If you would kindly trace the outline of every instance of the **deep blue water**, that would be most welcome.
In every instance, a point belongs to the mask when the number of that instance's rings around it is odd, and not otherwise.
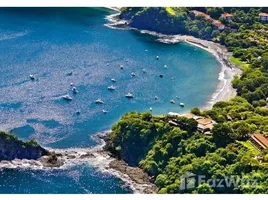
[[[184,43],[174,44],[165,44],[156,41],[156,37],[137,32],[112,29],[106,26],[107,21],[105,17],[114,12],[103,9],[76,8],[1,8],[0,16],[0,129],[10,131],[23,139],[33,138],[39,141],[44,146],[56,148],[85,147],[91,147],[97,144],[89,136],[97,132],[110,129],[112,124],[118,120],[123,113],[134,110],[141,111],[148,111],[151,106],[154,114],[166,113],[171,111],[184,112],[193,107],[204,105],[217,86],[220,69],[220,65],[212,55],[207,52]],[[26,170],[14,171],[6,170],[0,173],[0,193],[126,193],[130,190],[121,187],[122,183],[117,179],[106,174],[101,173],[86,165],[83,165],[64,170],[46,172]],[[62,101],[61,96],[69,93],[74,99],[70,102]],[[133,93],[135,99],[129,100],[123,96],[129,92]],[[78,91],[77,95],[72,94],[70,83],[74,84]],[[97,105],[93,102],[100,97],[104,101],[104,105]],[[108,85],[116,85],[116,90],[112,92],[107,90]],[[38,80],[32,82],[29,78],[29,74],[33,74]],[[183,109],[177,105],[183,101],[186,105]],[[175,99],[177,104],[170,104],[170,99]],[[109,112],[105,116],[102,112],[103,108]],[[132,72],[136,73],[136,77],[130,77]],[[120,69],[120,64],[124,64],[124,70]],[[112,77],[116,79],[116,83],[111,82]],[[155,101],[153,96],[158,96],[159,100]],[[156,55],[160,55],[160,60],[155,59]],[[72,72],[72,76],[67,76],[68,72]],[[164,78],[159,78],[159,74],[163,74]],[[142,73],[142,69],[146,69],[146,73]],[[75,114],[79,110],[81,115]],[[175,97],[180,96],[180,101]],[[24,184],[26,179],[29,184]],[[169,66],[165,70],[164,65]],[[77,175],[74,179],[73,173]]]

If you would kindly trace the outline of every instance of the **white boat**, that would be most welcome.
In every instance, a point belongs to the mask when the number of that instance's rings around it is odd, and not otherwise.
[[[157,100],[158,100],[158,96],[155,96],[154,99]]]
[[[72,91],[75,95],[77,92],[78,92],[75,86],[74,88],[73,86]]]
[[[172,100],[170,100],[170,103],[175,104],[175,102],[172,98]]]
[[[142,70],[144,74],[146,71],[145,69]]]
[[[31,74],[30,73],[29,77],[31,80],[35,80],[35,77]]]
[[[129,93],[128,93],[124,96],[127,98],[134,98],[133,94]]]
[[[110,87],[109,85],[107,89],[110,90],[115,90],[117,88],[115,86],[111,85]]]
[[[185,103],[183,103],[178,104],[182,107],[186,106],[183,104]]]
[[[124,68],[122,63],[120,66],[120,69],[123,69]]]
[[[134,72],[132,72],[131,75],[132,77],[136,76]]]
[[[149,110],[152,111],[152,107],[150,107]]]
[[[71,83],[70,82],[70,86],[73,86],[75,84]]]
[[[167,65],[164,65],[164,68],[167,69]]]
[[[68,93],[67,95],[63,95],[62,97],[64,100],[71,101],[72,99],[72,98]]]
[[[97,104],[103,104],[104,102],[100,99],[98,99],[94,102]]]
[[[180,97],[178,96],[176,96],[176,99],[180,99]]]
[[[112,78],[114,79],[111,79],[112,82],[116,82],[116,79]]]
[[[103,110],[101,111],[105,114],[107,114],[108,111],[107,110]]]
[[[161,58],[158,56],[156,56],[156,59],[159,60]]]

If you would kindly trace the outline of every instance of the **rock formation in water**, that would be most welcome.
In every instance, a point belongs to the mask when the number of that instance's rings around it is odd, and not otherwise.
[[[12,160],[17,158],[18,159],[37,159],[45,155],[49,155],[50,153],[39,145],[38,143],[32,140],[28,141],[25,142],[19,139],[15,136],[9,133],[4,132],[0,132],[0,161],[3,160]]]

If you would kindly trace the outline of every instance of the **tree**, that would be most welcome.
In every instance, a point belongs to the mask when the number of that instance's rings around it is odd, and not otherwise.
[[[219,147],[223,147],[232,142],[233,141],[231,135],[232,137],[233,131],[229,124],[227,123],[219,123],[214,126],[212,130],[213,139],[217,146]]]
[[[212,194],[214,193],[214,189],[211,188],[210,185],[206,184],[208,183],[204,183],[197,186],[199,187],[195,188],[197,189],[193,191],[193,193],[202,194]]]

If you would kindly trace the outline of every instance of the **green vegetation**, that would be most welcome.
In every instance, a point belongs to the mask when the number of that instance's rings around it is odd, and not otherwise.
[[[148,113],[140,114],[134,112],[124,115],[120,121],[112,127],[111,140],[108,145],[108,149],[121,159],[125,160],[128,164],[140,167],[152,177],[156,185],[160,188],[159,193],[268,193],[268,150],[259,152],[248,140],[251,133],[260,133],[268,137],[268,108],[266,108],[268,98],[268,24],[260,23],[258,13],[263,12],[268,12],[268,8],[168,8],[123,8],[120,17],[130,20],[129,25],[138,28],[150,30],[168,34],[187,34],[204,39],[214,41],[226,46],[229,51],[233,53],[230,62],[240,67],[243,72],[241,77],[236,76],[232,82],[238,96],[226,102],[217,102],[211,110],[201,111],[196,107],[191,110],[192,114],[210,117],[218,123],[213,127],[211,137],[198,132],[195,120],[189,120],[185,118],[177,118],[180,127],[169,126],[169,117],[162,117],[152,116]],[[215,188],[205,183],[198,185],[192,189],[180,190],[181,176],[189,172],[194,174],[205,175],[207,179],[219,179],[225,176],[235,176],[242,177],[248,180],[257,180],[258,185],[253,186],[240,184],[229,187]],[[219,30],[212,25],[212,20],[201,16],[196,16],[191,10],[197,10],[208,14],[214,19],[221,21],[225,26],[225,30]],[[230,13],[234,16],[229,21],[220,16],[224,11]],[[262,157],[262,162],[256,157]]]
[[[49,152],[42,148],[36,141],[32,140],[24,142],[25,141],[20,140],[15,136],[12,134],[5,132],[1,132],[0,130],[0,161],[3,160],[12,160],[16,158],[21,159],[37,159],[42,156],[47,154],[48,156]]]
[[[159,188],[159,193],[268,193],[268,168],[255,159],[255,156],[260,154],[251,144],[245,141],[245,138],[238,134],[243,134],[243,130],[233,128],[234,124],[224,123],[220,123],[213,127],[213,136],[205,135],[197,131],[197,123],[195,120],[182,117],[177,117],[179,127],[169,125],[170,117],[161,118],[153,116],[149,113],[141,113],[132,112],[124,115],[121,120],[112,127],[111,139],[106,148],[118,157],[126,161],[129,165],[141,167],[145,171],[153,178],[154,182]],[[180,186],[182,183],[181,177],[185,174],[190,172],[199,175],[204,175],[206,179],[222,179],[226,176],[229,177],[233,176],[242,177],[248,180],[257,180],[259,185],[253,186],[240,184],[229,187],[211,187],[207,184],[200,184],[195,188],[182,190]],[[262,152],[268,159],[267,152]]]

